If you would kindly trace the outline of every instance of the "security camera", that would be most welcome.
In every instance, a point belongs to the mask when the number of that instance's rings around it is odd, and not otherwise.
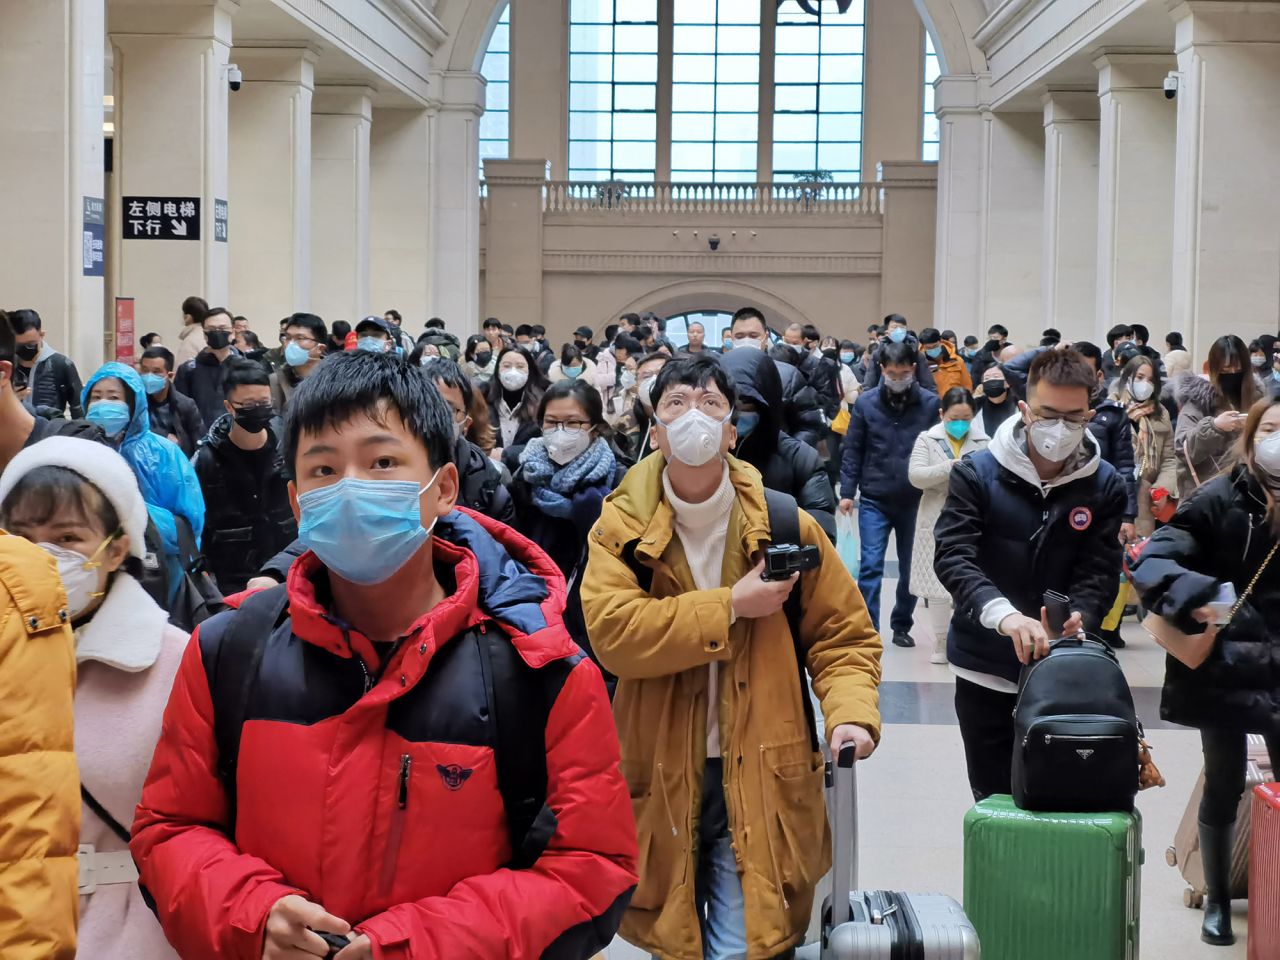
[[[227,65],[227,77],[229,89],[234,92],[239,91],[241,88],[243,77],[240,69],[234,62]]]
[[[713,234],[708,239],[708,244],[711,251],[717,251],[720,245],[720,238],[718,234]]]
[[[1176,71],[1171,71],[1165,78],[1163,82],[1164,98],[1171,100],[1176,98],[1178,92],[1180,80],[1179,75]]]

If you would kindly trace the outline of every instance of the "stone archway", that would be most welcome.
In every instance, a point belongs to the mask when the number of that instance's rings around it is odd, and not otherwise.
[[[747,282],[717,278],[681,280],[659,287],[621,306],[611,317],[630,312],[640,313],[651,312],[664,316],[699,310],[725,310],[733,312],[740,308],[749,306],[761,310],[770,326],[780,330],[792,322],[811,323],[810,318],[794,304],[764,288]]]

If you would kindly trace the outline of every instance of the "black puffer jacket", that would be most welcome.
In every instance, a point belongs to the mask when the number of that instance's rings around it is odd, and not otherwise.
[[[1017,682],[1021,668],[1010,641],[982,623],[982,614],[992,602],[1004,597],[1021,614],[1035,617],[1041,608],[1044,590],[1053,589],[1070,597],[1072,609],[1083,615],[1085,629],[1096,633],[1114,600],[1121,553],[1118,534],[1125,502],[1124,485],[1114,469],[1099,458],[1096,441],[1086,439],[1079,454],[1048,489],[1043,486],[1025,449],[1025,435],[1020,422],[1006,421],[994,436],[987,450],[967,456],[952,469],[947,499],[935,527],[935,571],[940,583],[954,597],[955,609],[948,640],[948,658],[952,665]]]
[[[788,354],[788,359],[773,358],[781,381],[783,404],[783,415],[786,431],[794,438],[815,448],[826,433],[827,423],[822,414],[818,396]]]
[[[1133,569],[1133,579],[1146,607],[1188,634],[1203,630],[1189,615],[1212,599],[1222,582],[1232,583],[1237,596],[1242,595],[1277,541],[1267,522],[1265,493],[1244,464],[1204,484],[1181,507],[1171,522],[1155,532]],[[1194,671],[1168,656],[1161,708],[1162,718],[1182,725],[1242,729],[1253,732],[1271,732],[1280,727],[1280,556],[1273,559],[1230,624],[1223,628],[1207,661]]]
[[[800,507],[810,513],[834,543],[835,537],[835,496],[824,464],[814,448],[793,438],[784,431],[781,383],[775,362],[757,350],[735,350],[721,358],[721,365],[733,376],[739,395],[753,401],[760,414],[760,422],[748,436],[739,442],[734,454],[760,470],[764,487],[792,495]]]
[[[1132,433],[1127,413],[1122,405],[1100,393],[1095,393],[1091,405],[1095,415],[1088,425],[1088,430],[1098,442],[1103,460],[1114,467],[1124,482],[1126,494],[1125,522],[1132,522],[1138,514],[1137,499],[1137,484],[1134,461]]]
[[[231,415],[223,414],[200,443],[193,460],[193,466],[200,482],[206,507],[203,549],[209,568],[224,594],[241,591],[248,580],[256,575],[258,568],[297,537],[297,526],[289,501],[282,448],[276,430],[269,428],[267,437],[269,466],[258,479],[248,469],[244,454],[230,439]]]
[[[71,419],[81,419],[85,415],[81,403],[82,383],[74,362],[68,357],[44,344],[33,367],[29,370],[15,363],[14,374],[15,386],[30,386],[29,407],[38,415],[48,418],[57,418],[69,415]]]
[[[182,393],[191,398],[199,409],[204,428],[208,430],[225,413],[224,398],[225,362],[220,362],[211,349],[205,347],[196,358],[178,367],[173,385]],[[241,355],[233,348],[227,359]]]
[[[158,402],[152,397],[148,397],[151,431],[167,438],[172,435],[185,454],[189,457],[194,455],[198,444],[206,433],[200,412],[193,400],[177,391],[171,384],[164,400]]]

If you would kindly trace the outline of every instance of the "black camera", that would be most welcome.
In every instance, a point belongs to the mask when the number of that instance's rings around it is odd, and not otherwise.
[[[761,578],[768,581],[785,580],[793,574],[815,569],[820,565],[820,552],[818,547],[812,545],[774,544],[765,548],[764,553],[765,568]]]

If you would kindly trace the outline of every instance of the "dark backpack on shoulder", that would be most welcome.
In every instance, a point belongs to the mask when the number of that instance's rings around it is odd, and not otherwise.
[[[546,701],[537,671],[525,665],[509,638],[498,629],[482,629],[471,634],[481,646],[496,729],[495,765],[507,821],[512,857],[507,867],[525,870],[537,861],[556,830],[555,815],[546,804],[547,788],[545,729],[552,704]],[[266,646],[272,633],[288,619],[288,588],[284,584],[249,595],[234,613],[219,646],[218,657],[208,678],[215,710],[214,734],[218,752],[218,773],[227,794],[231,824],[235,824],[236,780],[240,742]]]
[[[177,531],[180,554],[181,572],[176,574],[170,565],[158,530],[149,517],[144,538],[145,551],[139,583],[159,606],[169,613],[169,623],[189,633],[201,623],[227,608],[224,598],[206,568],[204,558],[197,547],[191,527],[184,518],[175,514],[174,518]]]
[[[1025,810],[1073,812],[1131,811],[1139,784],[1139,740],[1141,732],[1130,688],[1113,651],[1100,641],[1066,638],[1053,643],[1049,655],[1022,670],[1014,713],[1015,737],[1012,767],[1012,788],[1016,805]]]

